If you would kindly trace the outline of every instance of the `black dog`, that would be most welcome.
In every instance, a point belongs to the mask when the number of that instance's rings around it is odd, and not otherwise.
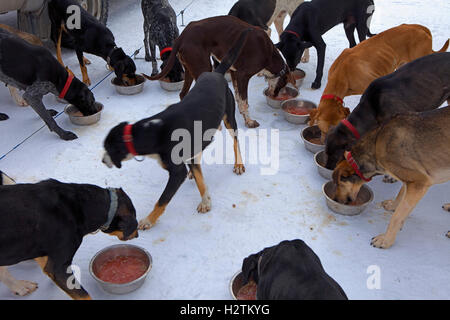
[[[50,51],[40,46],[33,45],[18,37],[2,29],[0,31],[0,80],[17,88],[25,91],[23,97],[26,101],[44,121],[50,130],[56,132],[63,140],[72,140],[78,138],[75,134],[60,128],[52,117],[56,112],[49,113],[46,109],[42,101],[43,96],[49,93],[52,93],[66,100],[77,107],[85,116],[93,114],[98,111],[95,102],[94,96],[87,86],[69,73],[54,57]]]
[[[284,241],[275,246],[266,248],[258,253],[249,256],[243,260],[242,270],[243,276],[243,285],[247,284],[252,279],[257,285],[257,300],[348,300],[347,296],[339,284],[326,273],[319,258],[313,251],[313,250],[302,241],[298,240]]]
[[[200,165],[198,160],[202,152],[211,142],[211,137],[205,138],[205,132],[211,134],[218,129],[223,120],[234,140],[235,163],[234,170],[235,174],[242,174],[245,170],[243,165],[236,133],[237,127],[235,116],[235,104],[233,95],[223,75],[231,67],[238,57],[245,42],[250,29],[246,29],[240,36],[235,45],[214,72],[205,72],[201,74],[192,90],[178,103],[172,105],[163,111],[149,118],[141,120],[133,125],[123,122],[112,129],[104,141],[105,154],[102,161],[110,168],[114,166],[121,169],[121,162],[132,158],[136,155],[148,155],[157,158],[162,167],[169,172],[169,178],[166,188],[151,213],[139,223],[139,229],[147,229],[154,225],[159,217],[164,211],[169,202],[186,178],[187,174],[186,163],[188,165],[195,180],[202,199],[197,209],[201,213],[209,211],[211,207],[211,199],[204,181]],[[186,134],[182,138],[183,144],[180,150],[180,143],[174,137],[177,133]]]
[[[78,1],[74,0],[51,0],[48,5],[50,18],[52,25],[52,39],[57,45],[57,55],[59,62],[64,66],[61,55],[61,44],[62,32],[66,33],[68,45],[75,49],[83,77],[83,82],[89,86],[91,83],[87,73],[86,62],[87,62],[83,56],[83,52],[89,53],[103,58],[114,71],[118,79],[121,79],[124,84],[133,86],[136,82],[136,67],[133,60],[120,48],[116,46],[115,40],[111,31],[94,17],[80,6]],[[67,8],[71,6],[77,6],[80,11],[80,29],[72,25],[73,21],[73,12]]]
[[[228,14],[236,17],[250,24],[261,28],[267,31],[269,28],[268,24],[272,17],[274,13],[276,6],[276,0],[261,1],[249,0],[240,0],[233,5]]]
[[[373,12],[374,5],[373,0],[313,0],[310,2],[303,2],[294,12],[290,22],[280,37],[280,41],[276,46],[283,54],[291,70],[295,69],[301,58],[305,49],[313,46],[316,48],[318,56],[318,63],[316,73],[316,77],[311,88],[316,89],[320,88],[325,58],[326,44],[321,36],[339,23],[344,23],[344,28],[351,47],[356,45],[354,33],[356,27],[360,41],[366,40],[366,36],[372,36],[368,27],[368,21]]]
[[[450,104],[450,53],[445,52],[431,54],[415,60],[401,67],[393,73],[373,81],[363,94],[359,103],[344,122],[339,123],[336,127],[331,130],[326,139],[327,168],[334,169],[339,161],[344,159],[344,152],[350,150],[357,140],[368,132],[374,129],[397,114],[411,112],[419,112],[436,109],[447,100]]]
[[[81,285],[68,286],[74,284],[70,278],[74,276],[70,268],[74,256],[82,242],[84,236],[99,229],[108,234],[116,236],[121,240],[129,240],[138,236],[135,209],[127,194],[121,189],[106,189],[86,184],[67,184],[54,180],[49,180],[34,184],[21,184],[0,187],[0,233],[1,237],[0,256],[0,278],[15,294],[24,295],[36,290],[37,284],[16,280],[6,271],[6,266],[13,265],[25,260],[35,259],[47,275],[64,291],[74,299],[90,299],[89,295]]]
[[[14,180],[5,174],[4,172],[0,171],[0,185],[10,185],[15,184]]]
[[[161,70],[165,67],[171,51],[174,40],[179,37],[179,31],[177,25],[177,21],[175,13],[167,0],[142,0],[141,6],[144,17],[144,29],[145,37],[144,41],[145,49],[145,61],[152,61],[152,76],[158,74],[155,49],[157,44],[162,62]],[[170,82],[178,82],[184,80],[184,71],[182,66],[177,57],[174,66],[167,76],[170,80]]]

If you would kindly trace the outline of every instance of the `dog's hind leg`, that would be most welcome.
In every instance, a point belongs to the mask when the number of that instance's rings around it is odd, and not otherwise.
[[[226,113],[223,119],[225,126],[230,134],[233,140],[233,145],[235,158],[235,162],[233,170],[236,174],[240,175],[245,172],[245,168],[243,162],[238,139],[238,129],[235,117],[235,108],[234,106],[235,104],[233,100],[232,103],[233,107],[232,110],[226,110]],[[230,91],[231,99],[235,100],[234,99]]]
[[[205,183],[200,164],[194,163],[190,163],[192,164],[188,164],[192,173],[196,183],[202,199],[200,203],[197,208],[198,213],[205,213],[211,210],[211,198]]]
[[[143,43],[144,41],[145,55],[145,61],[149,62],[150,60],[151,62],[151,58],[149,50],[149,27],[147,21],[144,21],[143,27],[144,31],[144,38]]]
[[[248,84],[249,78],[238,74],[238,71],[231,74],[233,86],[234,88],[239,110],[244,118],[245,124],[248,128],[255,128],[259,126],[259,123],[255,120],[251,119],[248,109],[249,105],[248,104]]]
[[[172,165],[168,168],[169,174],[169,179],[167,184],[161,196],[155,206],[152,212],[145,218],[139,221],[138,230],[145,230],[151,228],[155,224],[158,219],[164,212],[166,207],[181,185],[185,180],[187,176],[187,171],[185,163],[178,165]]]
[[[193,81],[193,77],[190,71],[184,65],[185,73],[185,77],[182,90],[181,91],[179,95],[181,100],[185,97],[189,90],[191,86]]]
[[[430,186],[419,183],[413,183],[406,183],[406,188],[404,197],[403,197],[390,220],[388,227],[385,233],[377,236],[372,239],[371,245],[378,248],[389,248],[394,244],[396,236],[398,232],[402,227],[406,219],[417,204],[420,200],[426,193],[429,187]]]
[[[15,295],[24,296],[29,294],[36,290],[38,288],[38,284],[33,282],[22,280],[18,280],[13,277],[9,272],[6,266],[2,266],[1,268],[0,266],[0,282],[4,283]]]
[[[381,204],[384,209],[388,211],[395,211],[399,204],[402,200],[405,194],[406,188],[406,184],[403,184],[397,196],[394,200],[383,200]]]
[[[355,46],[356,46],[356,42],[354,34],[356,28],[356,24],[350,21],[348,22],[344,22],[344,28],[346,36],[349,42],[349,47],[352,48]]]
[[[151,39],[149,41],[149,48],[151,53],[152,71],[152,76],[158,74],[158,67],[156,57],[156,46],[155,42]]]
[[[87,69],[84,58],[83,53],[81,50],[77,50],[76,53],[79,63],[81,72],[82,74],[83,83],[90,87],[91,83],[91,82],[88,75]]]

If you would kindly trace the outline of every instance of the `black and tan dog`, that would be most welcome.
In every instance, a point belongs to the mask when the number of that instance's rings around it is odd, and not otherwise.
[[[136,67],[133,60],[120,48],[118,48],[115,42],[114,36],[108,28],[80,6],[79,1],[73,0],[51,0],[48,5],[49,14],[52,24],[52,37],[57,46],[57,57],[59,62],[64,66],[61,53],[61,44],[63,33],[64,32],[69,47],[74,48],[79,62],[84,84],[89,86],[91,82],[88,75],[86,65],[90,62],[82,56],[84,52],[98,56],[104,59],[114,71],[118,79],[121,79],[125,85],[134,85],[136,82]],[[75,23],[76,20],[72,17],[75,13],[68,7],[78,6],[80,14],[79,27]],[[70,25],[67,24],[70,20]]]
[[[234,173],[241,175],[245,170],[240,153],[237,135],[237,126],[235,118],[235,104],[233,95],[223,75],[233,65],[246,41],[248,33],[252,32],[249,28],[241,34],[235,45],[214,72],[205,72],[199,76],[194,87],[181,102],[171,105],[165,110],[151,117],[140,121],[132,125],[124,122],[113,128],[104,141],[105,154],[102,161],[110,168],[114,166],[121,169],[121,162],[130,159],[137,155],[146,155],[158,159],[162,167],[169,172],[169,179],[166,187],[151,213],[139,223],[139,229],[147,229],[154,225],[187,176],[186,163],[188,165],[197,185],[202,199],[197,210],[203,213],[211,210],[211,199],[204,181],[199,161],[202,151],[212,142],[211,137],[205,138],[206,133],[211,134],[217,130],[223,121],[233,138],[235,158]],[[174,137],[180,134],[183,144]]]
[[[94,96],[87,86],[80,81],[67,71],[54,57],[49,50],[40,46],[33,45],[7,31],[0,29],[0,81],[24,91],[23,98],[36,112],[44,121],[49,129],[59,135],[59,137],[65,140],[72,140],[78,138],[74,133],[61,129],[52,117],[56,114],[56,111],[46,109],[42,101],[44,95],[52,93],[74,105],[86,116],[98,112]],[[0,120],[6,120],[8,117],[4,114],[0,114]]]
[[[341,121],[327,136],[325,149],[327,157],[326,168],[334,169],[337,163],[343,159],[344,151],[349,151],[354,143],[368,132],[377,127],[396,114],[413,111],[418,112],[435,109],[442,105],[446,101],[450,101],[450,53],[445,52],[431,54],[415,60],[401,67],[393,73],[377,79],[371,83],[362,96],[360,102],[345,120]]]
[[[346,34],[350,47],[354,47],[356,43],[354,36],[355,29],[357,29],[360,42],[372,35],[369,30],[368,23],[373,12],[374,6],[373,0],[312,0],[299,5],[292,15],[290,22],[280,37],[280,42],[276,45],[283,54],[291,70],[294,70],[302,57],[304,50],[313,46],[317,49],[318,61],[316,72],[316,77],[311,87],[314,89],[320,88],[325,58],[326,45],[322,37],[326,32],[338,24],[343,23]]]
[[[74,284],[72,280],[73,274],[70,267],[74,256],[81,244],[84,236],[99,229],[105,233],[117,237],[121,240],[129,240],[138,236],[136,215],[134,207],[130,199],[122,189],[105,189],[97,186],[85,184],[68,184],[53,180],[48,180],[35,184],[20,184],[0,187],[0,254],[0,280],[14,293],[21,296],[26,295],[37,289],[37,284],[29,281],[16,280],[8,271],[7,267],[29,259],[35,259],[45,274],[51,278],[57,286],[67,293],[72,299],[90,299],[89,293],[78,283]]]
[[[253,280],[257,285],[257,300],[347,300],[346,294],[337,282],[327,274],[323,267],[319,258],[310,247],[301,240],[298,240],[284,241],[275,246],[266,248],[258,253],[251,255],[244,259],[242,266],[243,280],[244,285]]]
[[[450,133],[448,129],[450,125],[450,107],[446,107],[420,113],[409,113],[396,115],[389,121],[368,133],[355,144],[350,152],[346,152],[346,160],[341,161],[333,172],[333,180],[336,186],[335,200],[344,203],[355,201],[361,186],[377,174],[387,174],[404,183],[395,200],[385,200],[382,204],[386,210],[394,211],[386,232],[373,238],[371,244],[379,248],[388,248],[393,245],[398,232],[411,212],[432,185],[446,182],[450,180],[450,164],[448,160],[450,156]]]
[[[175,13],[168,0],[142,0],[141,5],[144,18],[144,29],[145,37],[144,41],[145,51],[145,61],[152,61],[152,76],[158,74],[156,56],[156,45],[158,46],[160,53],[160,57],[162,61],[161,69],[163,69],[167,63],[171,52],[173,43],[179,35],[179,31],[177,25],[177,21]],[[184,80],[184,71],[180,62],[177,58],[172,69],[167,76],[171,82],[178,82]]]

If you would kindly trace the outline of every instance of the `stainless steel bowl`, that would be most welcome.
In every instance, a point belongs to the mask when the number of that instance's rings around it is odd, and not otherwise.
[[[117,92],[122,95],[134,95],[142,92],[143,90],[146,79],[141,75],[136,75],[137,83],[136,85],[130,86],[125,86],[120,84],[120,80],[116,77],[112,79],[111,80],[111,84],[115,87]]]
[[[184,80],[177,82],[171,82],[167,81],[159,80],[160,87],[167,91],[179,91],[183,88],[184,82]]]
[[[305,71],[302,70],[298,68],[295,68],[297,69],[293,72],[295,79],[296,77],[296,84],[297,88],[300,88],[302,86],[304,79],[306,75]]]
[[[144,248],[129,244],[117,244],[105,248],[100,251],[91,259],[89,267],[90,274],[97,282],[104,291],[114,294],[125,294],[136,290],[143,285],[148,274],[152,267],[152,257]],[[103,281],[96,276],[100,266],[110,259],[117,257],[118,256],[125,256],[138,258],[145,262],[147,266],[146,272],[140,277],[130,282],[123,284],[117,284]]]
[[[319,174],[323,177],[328,180],[332,179],[333,170],[331,170],[325,167],[326,163],[326,154],[324,150],[317,152],[314,157],[314,160],[318,170]]]
[[[357,215],[364,211],[369,204],[373,201],[373,193],[371,189],[367,185],[363,185],[360,190],[357,197],[357,201],[361,203],[360,205],[345,205],[333,200],[335,192],[335,185],[333,181],[329,181],[324,184],[322,188],[323,193],[325,197],[328,208],[335,212],[339,214],[350,216]]]
[[[94,124],[100,121],[101,117],[101,114],[104,108],[103,104],[102,104],[98,102],[94,102],[97,107],[98,112],[92,115],[86,116],[79,115],[80,111],[74,105],[70,104],[65,107],[65,112],[69,117],[70,121],[74,124],[82,126],[86,126]]]
[[[309,139],[316,138],[320,138],[321,136],[321,132],[318,126],[314,124],[314,126],[305,127],[301,132],[301,137],[304,143],[305,148],[309,151],[315,154],[316,153],[325,149],[325,145],[320,144],[316,144],[309,141]]]
[[[274,99],[266,94],[268,93],[267,92],[268,88],[264,89],[263,93],[266,98],[267,104],[273,108],[277,109],[281,108],[281,104],[286,101],[293,99],[294,99],[299,95],[299,91],[297,89],[290,87],[283,87],[280,92],[285,91],[285,92],[292,97],[286,100],[280,100]]]
[[[289,100],[285,101],[281,104],[281,108],[283,111],[286,120],[291,123],[296,124],[304,124],[308,122],[310,118],[309,114],[303,115],[298,115],[287,112],[287,109],[291,107],[305,108],[309,111],[318,107],[312,102],[307,100],[303,100],[293,99],[294,100]]]
[[[243,284],[243,276],[242,271],[238,271],[231,279],[229,287],[230,293],[233,299],[236,300],[237,300],[237,295],[240,289],[242,288]]]

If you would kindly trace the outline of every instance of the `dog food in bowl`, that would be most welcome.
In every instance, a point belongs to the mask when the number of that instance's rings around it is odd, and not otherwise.
[[[98,278],[106,282],[118,284],[122,284],[130,282],[137,279],[145,273],[147,269],[146,263],[143,260],[136,257],[122,256],[117,256],[106,261],[101,265],[99,267],[97,274]]]
[[[70,104],[66,106],[64,111],[69,117],[70,121],[74,124],[82,126],[85,126],[94,124],[100,121],[101,115],[102,109],[103,111],[103,106],[101,103],[95,102],[95,107],[97,111],[97,112],[91,115],[85,116],[78,110],[78,108],[71,104]]]
[[[328,208],[335,212],[339,214],[350,216],[357,215],[364,211],[368,205],[372,202],[373,198],[373,193],[371,189],[367,185],[363,185],[360,190],[355,201],[349,204],[345,204],[338,202],[334,200],[336,189],[336,187],[333,181],[329,181],[323,185],[322,190],[325,197]]]
[[[293,99],[293,100],[289,100],[282,103],[281,107],[283,111],[286,120],[291,123],[298,124],[305,124],[309,119],[309,112],[317,107],[312,101]]]
[[[255,282],[253,281],[249,281],[246,285],[240,288],[236,296],[237,300],[256,300],[256,296],[257,286]]]
[[[111,80],[111,84],[116,88],[116,90],[119,94],[126,95],[132,95],[137,94],[143,91],[144,85],[144,84],[146,80],[142,75],[136,75],[136,84],[134,85],[125,85],[122,80],[116,77]]]
[[[265,89],[263,92],[266,98],[267,104],[273,108],[281,108],[281,104],[287,100],[296,98],[299,94],[299,92],[297,89],[289,87],[285,87],[280,90],[279,94],[275,97],[269,96],[267,92],[268,90],[269,89]]]
[[[296,86],[299,88],[302,84],[306,75],[305,71],[302,70],[298,68],[297,67],[295,71],[293,71],[294,78],[296,81]]]
[[[314,154],[325,149],[325,147],[323,143],[322,145],[321,138],[321,132],[318,126],[316,125],[314,126],[306,127],[302,130],[301,135],[301,137],[304,143],[306,149]]]

